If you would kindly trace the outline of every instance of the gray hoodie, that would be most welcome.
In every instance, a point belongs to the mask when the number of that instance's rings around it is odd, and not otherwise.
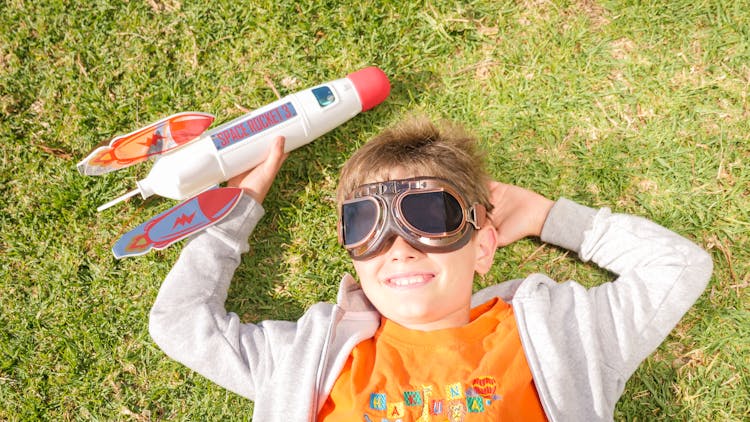
[[[552,209],[543,228],[541,240],[575,252],[584,262],[591,261],[614,274],[616,280],[588,289],[573,281],[558,283],[540,273],[496,285],[474,293],[473,306],[498,296],[512,305],[524,349],[545,413],[551,421],[585,421],[612,420],[615,405],[627,381],[643,359],[653,352],[704,290],[712,272],[710,255],[688,240],[645,219],[588,208],[561,198]],[[315,303],[298,321],[265,321],[258,324],[243,324],[237,315],[224,309],[227,292],[242,253],[249,250],[247,238],[264,213],[262,206],[246,196],[223,222],[190,239],[162,286],[150,315],[150,335],[166,354],[222,386],[255,402],[253,421],[314,421],[354,345],[374,335],[381,318],[350,274],[343,277],[335,303]]]

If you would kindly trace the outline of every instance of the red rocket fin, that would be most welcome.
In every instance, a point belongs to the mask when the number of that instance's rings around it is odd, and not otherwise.
[[[80,172],[85,175],[100,175],[136,164],[180,147],[199,137],[214,121],[214,116],[206,113],[194,112],[185,112],[172,115],[128,134],[116,137],[106,145],[98,147],[77,165]]]

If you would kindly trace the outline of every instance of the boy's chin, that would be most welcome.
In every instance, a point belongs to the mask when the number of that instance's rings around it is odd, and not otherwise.
[[[388,314],[383,314],[386,318],[404,327],[421,331],[431,331],[441,329],[459,327],[465,325],[469,322],[469,312],[457,312],[445,315],[435,313],[435,309],[427,307],[423,309],[416,309],[412,307],[406,312],[402,311]]]

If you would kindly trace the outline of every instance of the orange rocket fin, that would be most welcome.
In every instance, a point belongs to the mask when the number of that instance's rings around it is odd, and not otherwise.
[[[128,134],[115,137],[109,143],[97,148],[76,166],[83,175],[100,175],[136,164],[180,147],[199,137],[214,122],[214,116],[206,113],[194,112],[182,112],[170,116]]]

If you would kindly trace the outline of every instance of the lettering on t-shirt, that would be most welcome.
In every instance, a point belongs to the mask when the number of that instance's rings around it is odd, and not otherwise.
[[[467,414],[485,413],[496,402],[503,399],[500,395],[495,394],[498,386],[494,376],[482,376],[473,379],[470,384],[466,385],[460,382],[451,383],[440,388],[435,388],[429,385],[423,385],[420,389],[406,390],[399,396],[389,397],[385,392],[375,392],[370,394],[369,409],[374,412],[363,415],[365,421],[394,421],[405,417],[409,409],[421,408],[421,414],[416,420],[420,422],[427,421],[436,416],[446,417],[451,421],[463,420]]]

